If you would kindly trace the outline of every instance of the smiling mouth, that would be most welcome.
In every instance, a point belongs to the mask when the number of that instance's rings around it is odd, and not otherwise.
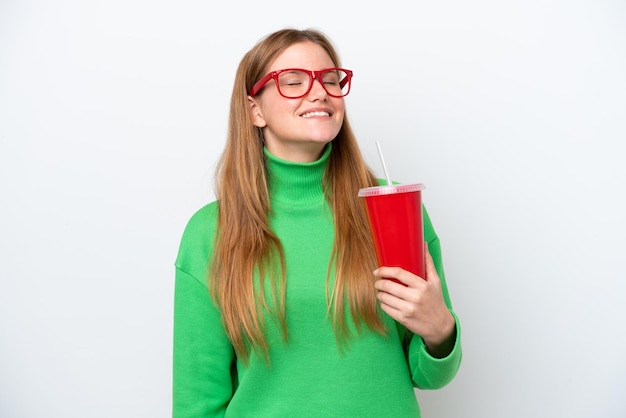
[[[327,112],[321,111],[316,111],[314,112],[309,112],[301,115],[301,117],[307,118],[312,117],[329,117],[331,113]]]

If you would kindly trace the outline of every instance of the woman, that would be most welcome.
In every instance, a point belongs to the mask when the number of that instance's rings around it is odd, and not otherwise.
[[[360,188],[379,184],[364,162],[347,119],[343,99],[351,87],[351,71],[341,68],[338,56],[328,39],[319,31],[286,29],[268,35],[243,57],[238,69],[232,96],[227,143],[218,168],[216,200],[198,211],[190,220],[183,235],[176,264],[173,417],[418,417],[419,409],[413,388],[435,389],[444,386],[455,376],[462,358],[457,317],[452,312],[442,270],[439,241],[425,212],[425,238],[429,249],[425,279],[398,268],[377,265],[365,208],[357,193]],[[395,278],[403,285],[379,277]]]

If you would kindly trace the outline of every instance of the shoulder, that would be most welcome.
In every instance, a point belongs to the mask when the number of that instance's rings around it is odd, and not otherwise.
[[[196,277],[204,277],[208,263],[209,257],[212,252],[217,224],[219,203],[215,201],[204,206],[198,210],[192,215],[187,223],[182,236],[176,260],[176,267]]]
[[[183,239],[187,238],[187,239],[195,237],[198,233],[202,234],[210,230],[214,230],[217,221],[219,201],[214,201],[202,207],[193,214],[188,221],[183,234]]]

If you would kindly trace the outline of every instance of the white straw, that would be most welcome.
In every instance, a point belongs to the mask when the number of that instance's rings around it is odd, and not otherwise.
[[[376,141],[377,148],[384,172],[387,181],[387,185],[392,185],[391,181],[383,156],[381,148],[379,141]]]

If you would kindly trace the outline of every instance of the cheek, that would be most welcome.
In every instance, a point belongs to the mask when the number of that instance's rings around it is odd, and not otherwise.
[[[343,103],[338,105],[335,108],[335,115],[333,116],[336,116],[338,121],[342,123],[344,118],[345,113],[345,109]]]
[[[267,105],[263,110],[266,117],[275,121],[284,121],[286,117],[288,117],[297,113],[299,107],[295,100],[284,100],[284,99],[280,101],[277,101]]]
[[[340,98],[333,98],[333,105],[335,110],[337,114],[341,114],[342,118],[345,111],[345,103],[344,99]]]

